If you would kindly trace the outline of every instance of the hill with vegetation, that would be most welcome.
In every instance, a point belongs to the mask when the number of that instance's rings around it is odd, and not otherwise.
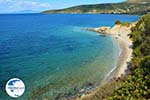
[[[100,4],[86,5],[82,5],[68,8],[55,10],[49,10],[41,12],[42,13],[46,14],[53,13],[101,13],[116,14],[147,14],[145,13],[150,12],[150,0],[127,0],[127,1],[119,3],[110,3]]]
[[[132,32],[130,35],[129,35],[133,42],[133,47],[132,45],[133,51],[133,57],[131,61],[128,66],[129,71],[127,75],[127,76],[116,78],[118,79],[112,79],[111,81],[100,87],[92,94],[80,100],[149,100],[150,98],[150,14],[148,13],[140,18],[140,19],[136,24],[135,26],[131,28]],[[116,24],[120,23],[120,21],[116,21]]]
[[[127,0],[128,3],[145,3],[150,2],[150,0]]]
[[[107,99],[110,100],[146,100],[150,99],[150,14],[147,14],[141,18],[138,22],[135,27],[132,28],[132,32],[130,35],[130,36],[133,41],[133,58],[130,65],[129,64],[129,68],[131,71],[130,75],[127,78],[122,84],[122,86],[117,89],[113,92],[112,96]]]

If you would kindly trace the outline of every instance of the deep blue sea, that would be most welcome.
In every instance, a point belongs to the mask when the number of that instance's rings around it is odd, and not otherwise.
[[[133,22],[138,20],[139,16],[125,15],[118,15],[96,14],[51,14],[47,15],[41,14],[1,14],[0,17],[0,100],[12,100],[12,98],[8,96],[5,90],[5,86],[7,81],[12,78],[19,78],[24,81],[26,88],[24,95],[14,100],[29,100],[41,99],[45,97],[51,100],[55,99],[62,96],[74,94],[82,88],[86,88],[88,83],[95,85],[99,84],[106,76],[116,65],[120,50],[119,46],[116,42],[111,36],[107,36],[101,35],[97,33],[85,30],[85,28],[93,27],[106,26],[113,26],[115,21],[117,20]]]

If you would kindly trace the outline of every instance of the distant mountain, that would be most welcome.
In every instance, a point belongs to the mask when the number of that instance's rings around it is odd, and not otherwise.
[[[127,0],[127,1],[119,3],[112,3],[98,4],[88,5],[84,5],[76,6],[68,8],[55,10],[49,10],[41,12],[42,13],[46,14],[53,13],[102,13],[117,14],[144,14],[148,12],[150,12],[150,0]]]
[[[146,3],[150,2],[150,0],[127,0],[128,3]]]

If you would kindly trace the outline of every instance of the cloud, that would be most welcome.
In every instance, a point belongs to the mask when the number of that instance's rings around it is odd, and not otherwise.
[[[50,8],[50,4],[49,3],[45,3],[37,2],[26,0],[0,0],[0,10],[1,8],[0,13],[8,13],[21,11],[25,10],[23,11],[27,10],[38,11],[44,10]]]

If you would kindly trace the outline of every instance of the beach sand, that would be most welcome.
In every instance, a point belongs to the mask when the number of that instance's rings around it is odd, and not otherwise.
[[[128,64],[132,58],[132,42],[128,35],[131,33],[131,29],[134,25],[135,27],[135,23],[133,23],[128,26],[115,25],[115,26],[111,28],[112,27],[104,27],[94,28],[90,28],[89,30],[100,33],[101,34],[111,35],[118,43],[121,49],[121,50],[118,62],[116,67],[112,70],[110,76],[109,74],[109,79],[112,78],[117,78],[122,76],[125,75],[125,71],[129,68],[127,68]]]
[[[127,69],[128,64],[132,58],[132,51],[133,51],[131,47],[132,47],[132,41],[129,39],[128,34],[130,33],[129,31],[119,30],[123,32],[118,32],[114,34],[111,34],[118,42],[121,49],[121,53],[119,57],[118,64],[117,62],[116,70],[115,68],[113,75],[114,73],[113,77],[117,78],[120,77],[125,74],[125,72]]]
[[[132,57],[132,44],[133,44],[130,38],[129,39],[129,35],[131,32],[131,28],[137,23],[132,23],[128,26],[115,25],[114,27],[103,27],[93,28],[89,28],[88,30],[100,33],[100,34],[111,35],[116,41],[119,45],[121,50],[121,52],[120,52],[118,61],[117,66],[113,68],[107,76],[105,80],[104,78],[104,82],[101,83],[104,84],[110,80],[114,78],[116,78],[116,79],[125,75],[126,74],[126,70],[128,69],[127,67],[129,62],[131,61]],[[97,87],[98,88],[94,91],[90,93],[86,94],[86,93],[82,96],[78,98],[73,99],[75,100],[92,100],[87,98],[90,98],[96,93],[99,88]]]

